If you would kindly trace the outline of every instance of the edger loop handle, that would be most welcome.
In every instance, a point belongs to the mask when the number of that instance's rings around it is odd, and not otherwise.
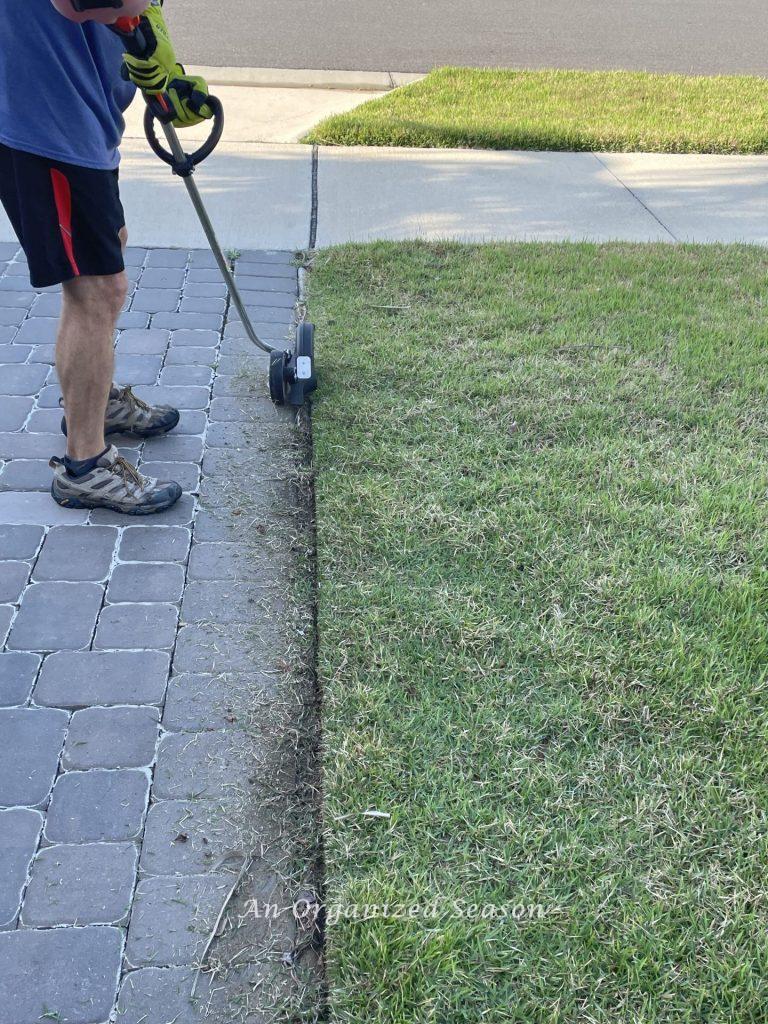
[[[213,123],[210,135],[200,148],[191,154],[186,154],[183,162],[176,159],[172,153],[164,148],[158,139],[155,129],[155,120],[159,120],[157,113],[152,106],[147,105],[144,116],[144,130],[150,146],[155,154],[172,168],[173,172],[182,177],[187,177],[193,173],[195,168],[213,153],[221,140],[224,128],[224,114],[223,105],[217,97],[209,95],[205,101],[213,113]]]

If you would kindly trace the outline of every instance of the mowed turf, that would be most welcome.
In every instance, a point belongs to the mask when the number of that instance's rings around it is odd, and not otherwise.
[[[762,153],[768,151],[768,80],[754,76],[701,77],[621,71],[592,72],[559,70],[515,71],[445,67],[432,72],[423,80],[323,121],[309,133],[306,141],[326,144],[431,147],[462,147],[496,149],[632,151],[691,153]]]
[[[764,1022],[768,1000],[768,543],[766,433],[768,390],[768,253],[757,248],[531,244],[478,246],[379,243],[339,248],[319,255],[311,278],[310,311],[317,323],[322,387],[314,409],[319,586],[319,674],[324,694],[325,808],[331,1020],[376,1024]],[[522,920],[480,917],[481,907],[534,907]],[[413,904],[427,909],[420,917],[397,916]]]

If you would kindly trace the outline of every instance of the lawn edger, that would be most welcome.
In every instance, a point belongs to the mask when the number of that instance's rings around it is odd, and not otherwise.
[[[307,395],[316,389],[317,383],[314,366],[314,326],[306,321],[299,323],[296,329],[294,348],[285,350],[268,344],[257,335],[233,275],[232,269],[223,252],[193,176],[195,169],[216,149],[224,131],[224,113],[222,103],[212,95],[204,98],[213,114],[211,133],[206,141],[192,154],[185,153],[172,122],[175,116],[171,103],[160,93],[145,94],[147,103],[144,119],[144,130],[153,152],[171,168],[172,172],[183,180],[212,252],[249,339],[258,348],[269,354],[269,391],[273,402],[278,405],[302,406]],[[122,38],[128,53],[141,58],[147,53],[148,45],[141,28],[141,13],[147,6],[148,0],[52,0],[53,5],[69,19],[77,22],[98,21],[106,24]],[[169,149],[165,149],[158,139],[155,128],[155,120],[161,124]]]

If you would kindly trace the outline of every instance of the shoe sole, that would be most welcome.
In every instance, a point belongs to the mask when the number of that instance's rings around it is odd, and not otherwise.
[[[141,432],[130,430],[124,430],[120,428],[114,428],[105,430],[105,437],[117,434],[121,434],[129,435],[145,439],[155,437],[169,432],[175,428],[178,424],[180,419],[180,414],[177,410],[175,418],[171,423],[159,426],[153,429]],[[66,417],[63,417],[61,423],[61,432],[67,437]]]
[[[105,509],[123,515],[140,517],[160,513],[172,507],[181,497],[181,492],[171,500],[152,506],[137,506],[133,509],[127,510],[116,505],[105,501],[90,501],[74,498],[57,496],[52,485],[51,494],[54,501],[62,507],[73,509],[82,509],[86,510]]]

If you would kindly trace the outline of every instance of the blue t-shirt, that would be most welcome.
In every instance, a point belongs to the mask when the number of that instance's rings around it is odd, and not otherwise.
[[[79,25],[61,16],[48,0],[0,0],[0,142],[12,148],[89,168],[111,170],[119,165],[118,147],[124,130],[123,113],[135,94],[134,86],[121,80],[120,70],[123,45],[119,37],[103,25],[92,22]]]

